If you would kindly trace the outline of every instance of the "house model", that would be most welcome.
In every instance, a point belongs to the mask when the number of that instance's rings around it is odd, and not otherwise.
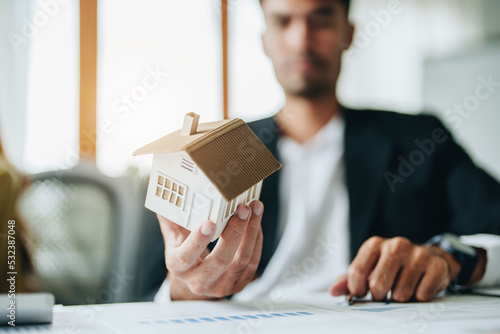
[[[147,208],[192,231],[199,227],[202,222],[210,220],[216,223],[217,227],[213,240],[219,237],[229,220],[240,204],[247,204],[259,198],[263,179],[282,167],[279,163],[243,120],[235,119],[199,124],[199,114],[187,113],[185,117],[182,129],[167,135],[137,150],[133,155],[154,154],[145,204]]]

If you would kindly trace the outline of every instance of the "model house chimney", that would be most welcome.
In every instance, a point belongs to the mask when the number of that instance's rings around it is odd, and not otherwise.
[[[199,121],[200,116],[194,112],[190,112],[185,115],[183,126],[180,135],[183,136],[188,136],[192,135],[196,133]]]

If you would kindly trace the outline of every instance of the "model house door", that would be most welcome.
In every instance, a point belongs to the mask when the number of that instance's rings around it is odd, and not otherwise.
[[[200,193],[195,191],[193,197],[193,202],[192,202],[188,225],[191,230],[196,226],[191,226],[191,223],[199,224],[204,221],[209,219],[212,201],[211,199]]]

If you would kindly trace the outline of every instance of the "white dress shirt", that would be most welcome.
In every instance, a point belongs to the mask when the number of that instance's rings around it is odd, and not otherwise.
[[[338,275],[345,273],[349,263],[348,211],[349,204],[345,180],[343,159],[344,143],[344,124],[342,118],[333,118],[311,139],[301,144],[287,137],[280,138],[278,142],[279,157],[283,166],[280,172],[280,218],[278,232],[281,236],[281,240],[261,277],[247,286],[243,291],[232,297],[237,300],[247,300],[262,296],[314,291],[326,291]]]
[[[277,298],[291,294],[326,290],[334,281],[336,277],[346,272],[349,264],[349,206],[344,167],[344,137],[345,125],[342,118],[334,117],[312,138],[303,143],[299,143],[287,137],[280,138],[278,142],[279,157],[283,166],[280,172],[280,218],[278,230],[281,239],[262,276],[246,286],[244,290],[234,295],[233,300],[245,301],[260,297]],[[488,260],[485,274],[479,285],[500,285],[500,236],[483,234],[460,237],[463,243],[487,249]],[[166,279],[156,296],[154,301],[170,301],[170,286]]]

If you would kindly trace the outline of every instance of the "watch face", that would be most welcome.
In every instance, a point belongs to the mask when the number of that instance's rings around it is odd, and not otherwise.
[[[458,237],[452,234],[448,234],[446,232],[443,236],[443,241],[447,243],[452,248],[460,252],[470,256],[475,256],[476,252],[474,248],[465,244],[461,243]]]

